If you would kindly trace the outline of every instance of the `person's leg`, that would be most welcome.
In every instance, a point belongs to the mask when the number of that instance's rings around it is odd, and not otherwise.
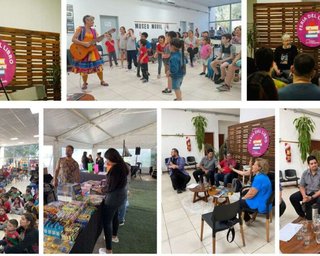
[[[203,183],[203,176],[204,172],[200,169],[197,169],[197,170],[193,172],[193,176],[196,182],[197,182],[198,184],[199,180]]]
[[[114,53],[110,53],[108,54],[110,69],[112,66],[112,54]]]
[[[192,67],[193,65],[194,51],[193,50],[190,46],[187,50],[189,54],[190,58],[190,63]]]
[[[137,77],[141,77],[140,72],[141,66],[140,61],[138,61],[137,66]]]
[[[224,187],[228,187],[227,186],[229,179],[229,178],[231,174],[224,174],[223,180],[224,182]]]
[[[87,84],[88,76],[87,74],[82,74],[83,84],[82,88],[85,89],[87,88],[88,82]]]
[[[136,68],[138,67],[137,56],[137,52],[135,49],[133,52],[133,56],[132,56],[134,64]]]
[[[103,79],[103,71],[99,71],[98,73],[97,71],[97,76],[98,76],[100,80],[100,84],[104,86],[108,86],[108,82],[107,84]]]
[[[114,61],[116,66],[118,66],[118,62],[116,52],[114,52],[113,55]]]
[[[207,176],[207,178],[210,182],[211,186],[215,185],[215,172],[213,171],[209,171],[206,176]]]
[[[146,73],[147,81],[149,80],[149,74],[150,76],[148,68],[148,63],[145,64]]]
[[[119,213],[117,209],[116,211],[113,218],[112,225],[113,226],[112,231],[112,236],[113,238],[117,237],[118,230],[119,226],[119,219],[118,217]]]
[[[217,187],[221,186],[220,185],[219,181],[221,180],[222,182],[224,175],[221,173],[216,173],[215,176],[215,182]]]
[[[123,49],[120,49],[120,58],[121,66],[123,69],[124,65],[124,53]]]
[[[282,216],[286,209],[286,205],[284,201],[282,200],[280,204],[280,218]]]
[[[228,68],[225,79],[224,82],[225,80],[225,85],[228,85],[226,86],[231,87],[231,83],[235,73],[235,71],[239,69],[240,68],[234,65],[229,65]]]
[[[221,78],[219,79],[224,80],[226,76],[226,70],[229,65],[229,63],[228,62],[224,62],[224,63],[220,65],[221,74]]]
[[[124,201],[124,202],[120,207],[118,211],[119,212],[118,216],[119,220],[119,225],[122,224],[124,224],[125,220],[126,211],[128,203],[128,199],[126,198]]]
[[[127,58],[128,70],[131,70],[132,66],[132,59],[133,61],[132,56],[132,51],[127,51]]]
[[[182,94],[180,89],[174,89],[174,90],[176,97],[176,101],[181,101],[182,99]]]
[[[173,171],[170,177],[171,179],[173,189],[176,190],[178,189],[177,182],[178,182],[177,179],[176,173],[178,172],[174,171]]]
[[[245,211],[244,209],[248,209],[249,207],[246,202],[245,200],[241,199],[240,200],[240,207],[241,211],[243,208],[244,216],[244,221],[247,222],[251,219],[250,214],[249,216],[249,212]]]
[[[219,72],[217,67],[218,63],[217,59],[216,61],[215,59],[212,63],[211,61],[211,64],[210,64],[214,72],[214,79],[216,80],[219,76]]]
[[[186,187],[189,182],[191,179],[192,178],[188,175],[184,175],[183,173],[183,183],[182,190],[186,190]]]
[[[162,56],[160,53],[158,56],[158,75],[160,78],[162,66]]]
[[[141,64],[140,63],[143,78],[146,80],[144,81],[148,81],[147,64],[145,63]]]
[[[290,201],[296,212],[299,216],[304,218],[305,217],[305,213],[304,213],[300,202],[301,202],[303,198],[300,192],[301,191],[298,191],[296,192],[290,196]]]
[[[105,241],[106,249],[108,250],[112,250],[112,243],[113,225],[113,220],[115,215],[117,211],[117,207],[113,207],[104,203],[103,205],[102,214],[103,230],[104,228]],[[115,216],[118,218],[118,215]]]

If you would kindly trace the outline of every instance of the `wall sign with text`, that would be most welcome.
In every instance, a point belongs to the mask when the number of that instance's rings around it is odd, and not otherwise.
[[[266,129],[259,127],[258,128],[254,128],[251,132],[248,138],[247,149],[251,156],[256,157],[262,156],[268,149],[270,142],[270,137],[268,132]]]
[[[301,16],[297,25],[297,32],[300,42],[306,46],[311,47],[316,47],[320,46],[320,13],[318,12],[309,12]]]
[[[4,86],[6,86],[10,84],[13,79],[16,69],[16,61],[15,56],[10,46],[5,42],[1,40],[0,41],[0,79],[1,79]]]

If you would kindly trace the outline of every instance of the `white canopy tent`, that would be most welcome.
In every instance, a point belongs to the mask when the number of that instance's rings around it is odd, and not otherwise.
[[[45,159],[44,163],[50,173],[53,173],[53,167],[58,159],[63,153],[65,146],[69,144],[73,145],[75,149],[74,159],[80,163],[81,157],[80,152],[76,153],[77,148],[81,152],[86,151],[95,159],[97,152],[102,152],[102,155],[108,148],[112,147],[118,149],[122,155],[123,142],[125,139],[125,144],[133,156],[125,160],[134,163],[136,160],[134,149],[137,147],[148,150],[150,154],[156,154],[156,109],[45,109],[44,114],[44,129]],[[150,167],[148,166],[142,165],[142,167]]]

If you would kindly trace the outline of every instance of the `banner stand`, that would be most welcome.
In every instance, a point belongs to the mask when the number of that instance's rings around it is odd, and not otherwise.
[[[8,102],[9,101],[11,100],[9,98],[7,92],[4,85],[3,84],[1,77],[0,79],[1,87],[3,90],[6,96]]]

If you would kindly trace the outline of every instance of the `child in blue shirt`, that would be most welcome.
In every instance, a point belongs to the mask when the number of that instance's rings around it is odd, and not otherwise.
[[[186,72],[186,67],[184,61],[184,42],[177,38],[175,38],[171,40],[170,45],[170,50],[171,54],[169,62],[169,76],[171,77],[172,81],[172,89],[174,90],[176,97],[175,101],[181,101],[182,99],[182,94],[180,89],[183,79],[184,76]]]

